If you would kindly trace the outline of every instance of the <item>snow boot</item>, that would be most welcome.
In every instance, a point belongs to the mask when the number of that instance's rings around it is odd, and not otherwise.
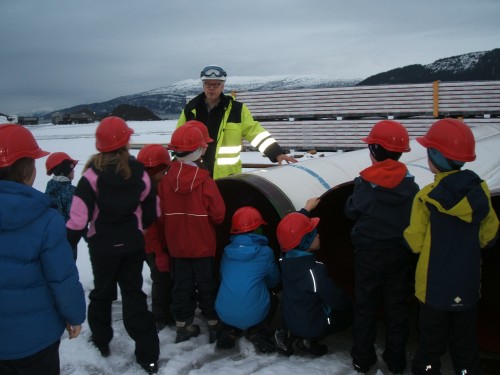
[[[208,320],[208,327],[209,339],[209,343],[213,343],[216,342],[219,335],[220,328],[218,320]]]
[[[382,357],[387,366],[387,367],[392,374],[401,374],[404,372],[406,365],[406,358],[404,352],[400,355],[397,356],[388,354],[387,350],[386,352],[385,350]]]
[[[96,348],[97,348],[101,355],[101,356],[105,358],[110,356],[110,351],[109,344],[107,343],[96,343],[91,336],[90,341]]]
[[[267,332],[262,328],[253,328],[248,331],[245,336],[255,347],[260,353],[271,353],[276,351],[276,347],[274,342],[269,338]]]
[[[162,321],[156,321],[155,324],[157,332],[157,333],[164,329],[164,328],[168,325]]]
[[[298,339],[295,344],[297,348],[303,351],[311,354],[318,357],[327,354],[328,350],[327,346],[325,345],[320,344],[314,339]]]
[[[426,364],[421,364],[423,365],[418,364],[414,361],[411,366],[412,374],[419,375],[430,375],[441,374],[441,367],[440,363]],[[467,369],[465,373],[466,375],[467,373]],[[461,374],[465,374],[463,372],[463,370]]]
[[[193,337],[197,337],[200,333],[200,327],[197,325],[193,324],[189,324],[189,325],[185,322],[181,322],[177,321],[176,324],[177,326],[175,343],[179,343],[185,341],[186,341]]]
[[[137,363],[149,374],[154,374],[158,373],[158,366],[156,362],[146,363],[148,362],[142,362],[138,361]]]
[[[294,354],[293,347],[293,343],[294,339],[290,331],[284,328],[275,331],[274,337],[277,350],[286,356],[290,356]]]
[[[372,366],[377,362],[377,357],[374,355],[372,359],[370,361],[364,362],[353,359],[353,368],[359,373],[367,373]]]
[[[103,357],[105,358],[110,356],[110,350],[109,345],[105,344],[106,345],[102,345],[96,346],[102,356]]]
[[[220,332],[220,334],[217,340],[217,345],[216,343],[217,348],[222,349],[229,349],[234,348],[237,340],[240,336],[241,335],[241,331],[240,330],[233,327],[225,326],[224,326]]]
[[[159,332],[166,327],[171,327],[175,325],[176,323],[174,319],[170,317],[165,318],[167,319],[162,319],[156,320],[155,324],[156,326],[157,332]]]

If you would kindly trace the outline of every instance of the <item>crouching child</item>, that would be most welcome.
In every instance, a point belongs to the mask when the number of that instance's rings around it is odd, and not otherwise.
[[[337,286],[329,276],[326,267],[316,259],[314,252],[320,249],[320,239],[317,229],[320,218],[311,218],[307,216],[309,210],[317,205],[319,199],[313,198],[307,201],[306,208],[298,212],[290,213],[282,219],[277,228],[277,238],[283,253],[280,260],[283,290],[281,300],[281,309],[284,327],[275,332],[276,344],[280,352],[286,355],[294,354],[294,347],[316,356],[323,356],[328,350],[326,345],[318,344],[320,339],[330,333],[337,332],[348,326],[352,320],[352,304],[346,292]]]
[[[258,210],[250,206],[238,208],[232,218],[230,244],[225,247],[220,266],[221,281],[215,305],[216,310],[221,320],[220,336],[217,340],[217,348],[232,348],[240,335],[244,332],[246,338],[253,343],[257,351],[264,353],[275,352],[275,344],[271,338],[273,333],[270,326],[278,304],[278,298],[270,289],[276,287],[282,280],[275,260],[273,251],[268,245],[268,239],[263,233],[263,225],[267,224]]]

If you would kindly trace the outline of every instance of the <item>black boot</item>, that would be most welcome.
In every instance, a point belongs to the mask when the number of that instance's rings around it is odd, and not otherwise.
[[[224,327],[223,327],[217,340],[217,348],[224,349],[229,349],[234,348],[237,340],[240,336],[241,335],[241,331],[240,330],[233,327],[226,326]]]
[[[387,350],[386,352],[385,350],[382,357],[387,366],[389,370],[392,374],[401,374],[404,372],[406,365],[406,358],[404,352],[402,354],[397,356],[388,354]]]
[[[319,344],[315,339],[298,339],[296,342],[296,347],[303,351],[319,357],[324,355],[328,353],[328,349],[326,345]]]
[[[267,333],[264,329],[260,328],[252,328],[246,333],[245,337],[251,342],[252,342],[257,350],[262,353],[271,353],[277,350],[274,342],[269,338]]]
[[[149,374],[154,374],[158,373],[158,366],[156,362],[146,363],[148,362],[142,362],[138,361],[137,363]]]
[[[216,342],[220,332],[220,325],[218,320],[209,320],[208,323],[209,343],[213,343]]]
[[[282,328],[278,330],[276,330],[274,335],[276,346],[278,350],[278,351],[287,356],[289,356],[293,355],[294,351],[293,350],[293,343],[294,339],[291,333],[286,328]]]
[[[177,322],[177,327],[175,343],[179,343],[185,341],[186,341],[193,337],[197,337],[200,333],[200,327],[197,325],[193,324],[187,325],[186,322]]]
[[[110,351],[109,344],[107,343],[98,343],[93,340],[93,338],[91,338],[90,341],[99,351],[102,357],[106,357],[105,358],[110,356]]]
[[[375,354],[373,354],[373,356],[367,360],[361,361],[357,359],[353,359],[353,368],[359,373],[364,373],[368,372],[371,367],[377,362],[377,358]]]

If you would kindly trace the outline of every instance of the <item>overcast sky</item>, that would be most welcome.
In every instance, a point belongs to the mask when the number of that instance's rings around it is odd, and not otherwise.
[[[438,59],[472,52],[485,51],[500,47],[500,0],[231,0],[167,0],[0,0],[0,112],[5,114],[24,113],[39,109],[56,110],[79,104],[99,102],[164,86],[187,79],[197,78],[204,65],[215,64],[223,66],[230,76],[257,76],[303,74],[318,74],[332,76],[342,79],[361,78],[410,64],[428,64]]]

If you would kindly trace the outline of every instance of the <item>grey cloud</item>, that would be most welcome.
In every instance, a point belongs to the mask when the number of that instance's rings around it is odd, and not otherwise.
[[[26,112],[43,107],[58,109],[87,102],[101,101],[152,89],[182,80],[196,78],[203,65],[214,63],[222,64],[230,74],[240,76],[290,74],[320,74],[344,78],[360,78],[405,65],[417,63],[428,64],[439,58],[471,52],[498,48],[500,2],[493,0],[453,0],[406,2],[361,0],[348,2],[341,0],[256,0],[249,2],[221,0],[204,1],[124,0],[117,2],[94,0],[72,2],[61,0],[29,0],[19,1],[8,0],[0,2],[2,59],[0,63],[0,113]]]

